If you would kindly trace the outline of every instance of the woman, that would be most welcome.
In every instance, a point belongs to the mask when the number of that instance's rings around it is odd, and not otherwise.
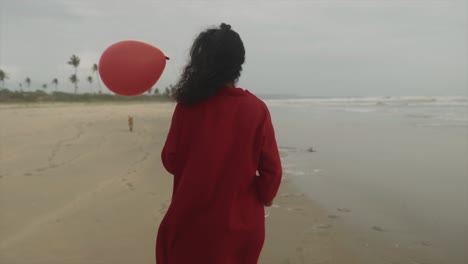
[[[265,239],[265,227],[264,206],[270,206],[277,192],[281,181],[282,171],[279,155],[269,111],[264,103],[248,91],[234,87],[240,76],[245,58],[245,51],[241,37],[227,25],[222,23],[219,28],[207,29],[197,37],[190,51],[190,60],[176,86],[175,97],[177,103],[165,145],[162,152],[162,162],[167,171],[174,175],[174,184],[171,204],[159,228],[156,246],[156,254],[157,264],[256,264]]]

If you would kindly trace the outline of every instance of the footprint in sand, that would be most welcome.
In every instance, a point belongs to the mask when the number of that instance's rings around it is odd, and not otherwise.
[[[305,264],[305,260],[304,256],[303,249],[302,247],[297,247],[296,250],[300,262],[298,263]]]
[[[430,243],[423,241],[419,243],[421,246],[429,247],[432,246],[431,243]]]
[[[332,227],[332,225],[330,224],[319,224],[315,225],[315,228],[320,229],[328,229]]]
[[[127,183],[126,184],[130,190],[133,190],[131,191],[135,190],[135,188],[133,184],[129,182]]]
[[[351,212],[351,210],[347,208],[337,208],[337,211],[345,213],[347,213]]]
[[[160,208],[159,210],[160,214],[165,214],[168,208],[168,205],[165,203],[163,203]]]
[[[311,147],[306,150],[311,153],[315,152],[317,151],[313,148]]]
[[[326,232],[324,231],[333,227],[331,224],[323,223],[319,223],[317,224],[311,226],[313,227],[311,227],[304,232],[307,233],[321,233]]]
[[[27,172],[29,173],[25,173],[22,175],[27,176],[32,176],[34,174]]]
[[[0,179],[1,179],[5,176],[2,175],[0,175]]]
[[[332,215],[328,215],[328,218],[332,219],[336,219],[340,217],[339,216],[331,214]]]
[[[372,230],[380,232],[384,232],[385,230],[382,228],[378,226],[374,226],[373,225]]]

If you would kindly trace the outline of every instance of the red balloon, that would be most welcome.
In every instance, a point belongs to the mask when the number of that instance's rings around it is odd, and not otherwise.
[[[125,96],[134,96],[144,93],[153,87],[163,73],[166,63],[167,58],[158,48],[140,41],[127,40],[115,43],[106,49],[103,53],[99,61],[99,73],[104,84],[112,91],[117,94]]]

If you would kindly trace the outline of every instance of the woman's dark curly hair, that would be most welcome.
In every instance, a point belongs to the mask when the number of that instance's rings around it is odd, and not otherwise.
[[[219,90],[228,84],[236,82],[240,76],[245,58],[245,51],[243,43],[238,33],[231,29],[230,25],[222,23],[219,28],[211,28],[201,32],[194,42],[190,52],[190,59],[175,87],[175,91],[174,96],[177,102],[183,104],[194,104],[204,100],[215,94]]]

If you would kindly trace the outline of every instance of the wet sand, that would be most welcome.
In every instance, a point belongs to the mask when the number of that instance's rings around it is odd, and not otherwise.
[[[49,264],[86,263],[154,263],[154,247],[157,228],[169,204],[172,184],[171,176],[164,171],[159,158],[161,148],[166,135],[173,104],[47,104],[43,105],[0,105],[0,213],[0,264],[45,263]],[[340,219],[330,216],[291,185],[286,177],[278,198],[267,219],[267,238],[260,263],[284,264],[289,263],[317,264],[322,263],[360,263],[343,242],[345,232],[339,228]],[[130,133],[127,126],[127,115],[134,116],[134,131]]]

